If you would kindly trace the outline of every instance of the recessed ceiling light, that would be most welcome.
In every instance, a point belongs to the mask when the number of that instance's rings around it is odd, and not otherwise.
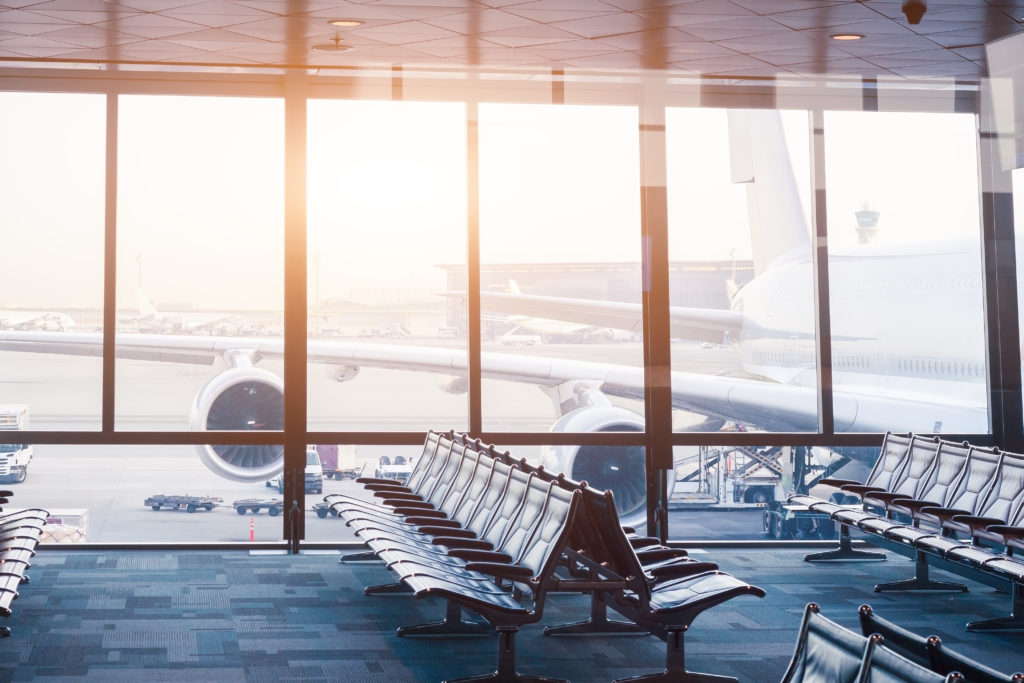
[[[334,26],[341,27],[353,27],[358,26],[363,24],[363,22],[359,20],[349,19],[333,19],[328,21],[329,24]]]
[[[844,41],[849,41],[862,39],[865,37],[863,34],[851,33],[842,33],[838,34],[833,34],[830,36],[833,40]]]

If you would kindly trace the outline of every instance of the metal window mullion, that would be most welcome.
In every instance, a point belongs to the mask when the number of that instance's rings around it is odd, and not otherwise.
[[[284,501],[285,513],[282,517],[283,535],[293,552],[297,552],[299,543],[304,536],[305,480],[305,454],[307,423],[307,271],[306,263],[307,241],[306,221],[307,107],[304,71],[291,70],[285,76],[285,146],[284,305],[284,344],[283,365],[284,387]]]
[[[645,382],[644,396],[647,479],[647,533],[665,540],[667,536],[667,471],[673,468],[670,322],[669,310],[667,192],[665,106],[659,78],[647,86],[639,107],[639,145],[640,159],[643,350]]]
[[[813,194],[812,231],[813,235],[812,254],[814,297],[818,417],[819,433],[829,436],[835,432],[832,362],[831,317],[830,313],[827,208],[824,137],[824,112],[816,108],[809,113],[812,130],[811,143]]]
[[[116,300],[117,227],[118,131],[118,93],[114,91],[106,94],[105,185],[104,249],[103,266],[103,335],[102,339],[101,432],[108,435],[115,430],[115,348],[117,319]]]
[[[480,275],[479,138],[479,105],[474,99],[466,101],[466,154],[467,210],[467,272],[466,281],[467,303],[467,363],[469,432],[474,435],[483,433],[482,416],[481,316]]]

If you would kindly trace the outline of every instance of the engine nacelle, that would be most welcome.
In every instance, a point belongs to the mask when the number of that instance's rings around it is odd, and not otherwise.
[[[202,387],[195,397],[190,416],[190,428],[195,431],[240,430],[282,430],[284,425],[283,379],[270,372],[256,367],[236,367],[219,374]],[[203,445],[197,447],[201,461],[215,473],[227,479],[246,482],[266,480],[275,476],[283,470],[283,447],[279,445]]]
[[[621,524],[636,527],[646,525],[646,493],[645,452],[643,446],[585,446],[551,446],[543,450],[543,462],[546,470],[563,473],[574,481],[586,481],[593,489],[612,490]],[[551,428],[551,432],[644,432],[644,418],[631,411],[616,406],[585,406],[572,411],[561,417]],[[674,472],[669,472],[669,491],[674,484]]]

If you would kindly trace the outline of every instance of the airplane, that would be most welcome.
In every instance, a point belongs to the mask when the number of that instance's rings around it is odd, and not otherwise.
[[[11,311],[0,311],[0,329],[15,330],[35,330],[58,331],[68,331],[74,328],[75,322],[68,314],[49,311]]]
[[[987,432],[988,421],[982,321],[931,341],[920,337],[921,325],[949,318],[951,310],[983,313],[976,244],[918,244],[910,254],[891,247],[863,245],[848,254],[834,253],[830,258],[835,431],[899,431],[968,433]],[[755,277],[736,292],[728,311],[672,307],[672,336],[704,335],[716,342],[727,338],[738,347],[745,374],[711,375],[675,370],[671,372],[672,407],[743,426],[749,430],[816,432],[818,422],[809,230],[800,207],[777,112],[747,111],[749,169],[738,154],[733,179],[747,183]],[[284,353],[283,339],[117,333],[116,354],[141,360],[211,363],[222,358],[227,368],[207,382],[195,396],[189,419],[192,430],[280,429],[283,422],[283,379],[258,365],[261,359],[281,359]],[[643,367],[500,352],[481,352],[482,377],[533,384],[548,393],[555,410],[551,432],[643,431],[643,415],[611,402],[612,397],[643,399],[646,380]],[[362,366],[435,373],[453,378],[443,388],[452,393],[466,392],[467,355],[466,349],[309,339],[308,362],[329,365],[335,382],[353,381]],[[555,448],[549,468],[613,491],[626,523],[643,518],[646,490],[643,447],[580,446]],[[482,292],[487,309],[638,331],[639,305]],[[283,453],[279,446],[198,446],[200,460],[219,476],[238,481],[264,481],[282,471]],[[97,353],[103,339],[96,333],[2,331],[0,350],[51,353]],[[878,313],[895,293],[903,303],[900,322]]]
[[[172,334],[228,334],[239,333],[242,322],[238,316],[233,314],[211,313],[167,313],[160,311],[139,286],[136,291],[139,313],[135,316],[121,320],[122,324],[129,326],[141,332]]]

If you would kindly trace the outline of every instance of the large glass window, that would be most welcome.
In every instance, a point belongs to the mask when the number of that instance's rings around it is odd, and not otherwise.
[[[642,428],[643,403],[632,398],[643,390],[639,305],[641,296],[638,122],[636,107],[617,107],[487,104],[480,106],[480,234],[482,339],[484,383],[482,393],[484,425],[489,430],[535,431],[562,430],[572,419],[571,431],[635,431]],[[622,305],[626,305],[629,330],[619,320]]]
[[[466,260],[466,161],[465,106],[460,103],[437,103],[315,100],[309,101],[308,153],[309,353],[310,359],[308,423],[312,429],[380,431],[466,428],[467,422],[464,295],[448,291],[450,272],[464,271]]]
[[[807,115],[803,112],[669,108],[666,113],[673,383],[676,431],[817,431],[816,360],[810,230],[808,218]]]
[[[836,431],[986,433],[989,427],[985,354],[976,129],[973,115],[911,113],[825,112],[825,139],[829,240],[829,268]]]
[[[89,333],[97,340],[102,329],[106,102],[101,95],[30,93],[0,93],[0,231],[6,247],[0,251],[0,272],[4,273],[0,296],[0,336],[11,349],[25,343],[39,344],[49,335],[64,333]],[[100,424],[102,363],[96,358],[64,355],[45,356],[0,352],[0,404],[23,404],[28,423],[18,418],[19,429],[96,430]]]

